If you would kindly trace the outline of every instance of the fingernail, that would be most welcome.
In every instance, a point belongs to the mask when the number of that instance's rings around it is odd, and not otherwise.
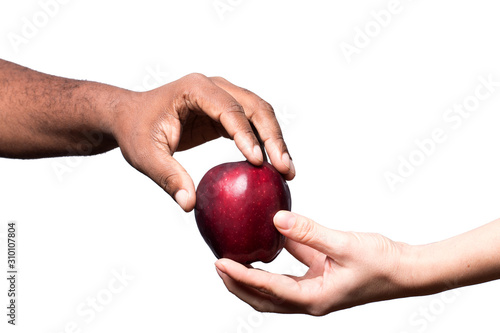
[[[290,168],[290,157],[288,153],[286,152],[282,154],[282,161],[285,166],[290,170],[291,166]]]
[[[224,265],[219,261],[218,261],[215,263],[216,269],[218,272],[218,273],[221,272],[225,274],[226,273],[226,269]]]
[[[295,174],[295,168],[293,162],[290,157],[289,153],[286,152],[282,154],[282,161],[287,168],[289,169],[289,173]]]
[[[295,167],[293,162],[294,161],[290,159],[290,174],[291,172],[294,176],[296,174]]]
[[[216,271],[220,278],[222,278],[222,275],[223,273],[216,265],[215,269],[216,267]]]
[[[255,145],[253,149],[253,153],[255,157],[256,158],[261,162],[263,162],[263,153],[260,147],[261,146]]]
[[[274,217],[274,223],[276,227],[283,230],[287,230],[291,229],[294,225],[296,221],[297,218],[296,218],[295,214],[292,213],[287,211],[279,211]]]
[[[182,189],[178,191],[177,192],[175,195],[175,199],[178,204],[184,209],[186,208],[189,197],[189,195],[188,191]]]

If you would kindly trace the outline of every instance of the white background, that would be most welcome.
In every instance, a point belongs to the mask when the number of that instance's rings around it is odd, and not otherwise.
[[[0,58],[59,76],[98,81],[130,89],[153,88],[195,71],[224,77],[259,94],[275,107],[298,172],[291,184],[293,210],[335,229],[376,232],[414,245],[433,242],[467,231],[499,217],[500,86],[456,130],[442,119],[447,109],[473,95],[482,75],[500,81],[500,52],[498,6],[494,1],[400,1],[400,11],[378,32],[370,12],[386,9],[390,1],[219,1],[231,9],[218,14],[213,1],[73,1],[59,5],[45,23],[42,5],[35,0],[2,2],[0,6]],[[4,253],[6,222],[18,221],[19,268],[18,327],[6,325],[6,280],[0,282],[1,331],[59,333],[74,324],[82,332],[402,332],[498,331],[499,281],[462,289],[453,293],[370,304],[317,318],[303,315],[260,315],[227,291],[214,270],[215,258],[198,233],[192,214],[185,214],[150,180],[131,168],[117,150],[96,157],[47,159],[27,161],[0,159],[0,245]],[[197,184],[206,171],[217,164],[243,158],[230,140],[219,140],[176,155]],[[417,149],[415,141],[430,138],[433,129],[442,128],[448,137],[392,192],[383,174],[397,171],[400,156],[407,158]],[[341,51],[342,42],[354,45],[358,29],[372,27],[370,42],[349,59]],[[304,269],[284,252],[274,263],[259,266],[275,272],[303,273]],[[109,300],[106,287],[122,269],[134,278]],[[89,298],[99,296],[108,303],[93,317],[78,314]],[[16,48],[9,39],[14,35],[23,36],[23,26],[35,20],[40,28]],[[61,163],[71,170],[59,177],[53,168]],[[427,320],[418,312],[427,309],[431,315]],[[161,72],[153,81],[150,71]]]

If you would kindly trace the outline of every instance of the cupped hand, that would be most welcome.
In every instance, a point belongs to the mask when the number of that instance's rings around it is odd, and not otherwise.
[[[263,164],[263,156],[259,143],[251,127],[252,122],[264,143],[272,164],[289,180],[295,176],[295,169],[291,160],[277,120],[271,106],[252,92],[234,85],[225,79],[218,77],[209,78],[201,74],[190,74],[178,80],[148,92],[131,94],[124,104],[123,111],[117,113],[114,123],[113,133],[126,160],[137,169],[148,176],[172,196],[185,211],[191,211],[195,205],[195,188],[192,180],[186,171],[173,157],[174,152],[188,149],[222,136],[233,139],[236,145],[248,161],[255,165]]]
[[[405,277],[410,276],[406,273],[403,257],[409,245],[395,242],[379,234],[344,232],[329,229],[311,220],[297,214],[281,211],[276,214],[274,222],[279,231],[287,238],[286,249],[297,259],[310,268],[305,275],[300,277],[270,273],[262,270],[247,267],[228,259],[221,259],[216,262],[216,269],[229,291],[259,311],[285,313],[302,313],[314,315],[324,315],[331,312],[371,302],[400,297],[404,296],[406,285]]]

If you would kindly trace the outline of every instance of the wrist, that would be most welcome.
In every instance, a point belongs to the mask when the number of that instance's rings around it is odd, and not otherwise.
[[[415,245],[401,244],[400,259],[395,280],[396,280],[395,284],[399,287],[400,293],[399,297],[418,296],[427,294],[426,290],[429,288],[429,283],[430,277],[434,272],[427,267],[428,263],[428,256],[431,251],[429,249],[433,244],[425,245]]]
[[[81,116],[88,121],[84,125],[86,132],[90,134],[94,139],[93,144],[95,148],[95,152],[104,151],[118,147],[118,139],[122,131],[120,124],[120,120],[128,115],[133,107],[132,102],[136,93],[128,90],[109,85],[91,82],[87,82],[81,88],[80,95],[83,102],[83,107],[81,113],[89,116]],[[84,107],[87,101],[89,107]],[[75,103],[82,105],[82,102]]]
[[[102,116],[107,120],[103,124],[108,132],[114,139],[119,147],[129,141],[130,137],[134,135],[134,130],[141,126],[140,122],[143,118],[138,113],[142,112],[143,107],[149,103],[145,99],[146,92],[137,92],[121,89],[117,93],[116,97],[113,102],[105,111],[106,115]]]
[[[401,279],[403,287],[404,296],[419,296],[432,294],[459,287],[457,277],[453,274],[453,270],[449,267],[454,258],[449,257],[445,246],[440,242],[423,245],[406,246],[402,261]]]
[[[79,113],[89,114],[87,127],[94,131],[107,135],[115,137],[117,115],[126,111],[128,103],[130,92],[124,89],[99,83],[91,82],[85,82],[79,93],[80,98],[75,102],[83,106]],[[87,101],[88,105],[84,106]]]

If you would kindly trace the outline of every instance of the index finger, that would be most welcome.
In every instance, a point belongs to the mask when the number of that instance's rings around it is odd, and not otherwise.
[[[267,151],[273,165],[278,171],[284,175],[287,180],[293,179],[296,173],[294,165],[283,137],[282,131],[276,118],[274,110],[270,104],[249,90],[239,87],[220,77],[211,78],[214,83],[230,93],[231,95],[239,101],[243,107],[246,115],[254,125],[258,131]]]
[[[216,85],[209,79],[201,74],[190,74],[186,78],[190,93],[187,94],[186,99],[191,107],[207,114],[210,118],[222,124],[228,134],[235,142],[238,148],[251,163],[255,165],[260,165],[263,161],[263,156],[257,139],[246,116],[242,105],[232,96],[227,92]]]

